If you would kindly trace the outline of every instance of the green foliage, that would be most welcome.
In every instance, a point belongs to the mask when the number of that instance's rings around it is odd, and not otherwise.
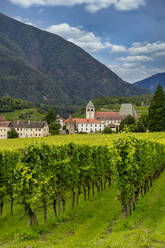
[[[52,109],[54,108],[50,108],[48,112],[44,118],[45,121],[49,124],[56,121],[56,112]]]
[[[138,132],[146,132],[148,125],[148,115],[146,114],[142,114],[144,115],[141,115],[138,119],[136,123],[136,126],[135,131]]]
[[[30,102],[21,100],[22,99],[16,99],[9,96],[5,96],[7,97],[1,97],[0,100],[0,112],[11,112],[15,110],[30,108],[32,107],[32,104]]]
[[[30,225],[37,223],[37,209],[43,206],[44,212],[44,220],[47,221],[47,206],[51,203],[53,206],[54,212],[56,216],[61,214],[61,205],[64,212],[68,195],[72,195],[72,208],[75,208],[75,201],[79,202],[80,193],[83,192],[84,200],[90,199],[91,195],[94,197],[96,188],[99,193],[106,187],[106,183],[114,185],[117,190],[119,199],[123,208],[124,215],[128,216],[128,208],[130,213],[134,209],[140,193],[145,194],[151,185],[153,180],[158,177],[164,168],[165,158],[165,146],[159,143],[141,140],[136,138],[132,135],[124,133],[118,138],[114,139],[113,143],[106,145],[100,145],[93,146],[70,143],[65,145],[56,146],[43,143],[30,145],[29,147],[20,150],[0,152],[0,175],[1,179],[0,188],[0,201],[4,202],[5,197],[9,196],[16,201],[24,208],[25,214],[29,216]],[[57,212],[57,202],[58,204],[58,215]]]
[[[18,138],[19,134],[17,133],[15,129],[10,129],[12,130],[8,131],[8,137],[9,139],[14,138]]]
[[[126,125],[129,129],[129,130],[133,132],[134,130],[135,132],[135,124],[136,122],[134,117],[130,115],[129,115],[121,121],[119,128],[120,131],[124,130],[124,129]]]
[[[161,85],[159,83],[158,86],[155,92],[151,101],[151,104],[149,108],[148,122],[148,126],[149,130],[153,132],[154,131],[165,131],[165,94]]]
[[[11,120],[26,120],[39,121],[43,119],[44,117],[45,112],[44,110],[44,114],[39,113],[37,108],[32,108],[28,109],[24,109],[16,110],[12,112],[6,112],[2,113],[6,118],[6,119]],[[1,116],[1,113],[0,114]]]
[[[60,123],[54,122],[52,122],[49,126],[49,130],[52,136],[53,135],[59,134],[59,130],[61,127]]]
[[[123,134],[123,137],[115,141],[114,144],[116,148],[115,152],[113,155],[113,172],[114,182],[116,187],[118,191],[119,200],[121,201],[123,209],[124,216],[127,217],[129,211],[130,215],[133,209],[135,209],[135,205],[139,197],[140,192],[141,190],[142,195],[146,193],[151,185],[153,180],[160,175],[160,171],[164,170],[165,155],[164,157],[165,151],[165,147],[157,143],[153,143],[145,141],[139,140],[133,136],[129,134]]]
[[[108,134],[112,133],[113,132],[111,128],[108,126],[106,126],[103,131],[103,133]]]
[[[124,97],[120,96],[116,96],[102,97],[96,98],[92,100],[95,106],[96,110],[100,110],[101,109],[106,111],[106,109],[111,109],[114,111],[119,111],[121,103],[130,103],[134,105],[139,107],[142,106],[146,106],[150,104],[152,97],[152,95],[146,94],[147,95],[131,96]]]

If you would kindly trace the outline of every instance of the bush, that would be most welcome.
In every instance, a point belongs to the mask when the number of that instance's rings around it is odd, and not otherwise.
[[[18,138],[19,136],[19,135],[16,131],[15,129],[10,129],[12,130],[8,131],[8,138]]]
[[[113,132],[111,128],[108,126],[104,128],[103,133],[109,134]]]

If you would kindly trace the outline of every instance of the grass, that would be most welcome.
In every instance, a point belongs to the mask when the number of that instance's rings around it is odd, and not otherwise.
[[[23,147],[25,147],[31,144],[43,142],[51,144],[60,145],[66,144],[70,142],[73,142],[79,144],[99,145],[104,144],[111,141],[116,135],[112,135],[96,134],[75,134],[73,135],[58,135],[46,137],[30,138],[23,138],[0,140],[0,150],[6,150],[15,149]]]
[[[0,115],[2,115],[6,117],[6,119],[11,120],[26,120],[39,121],[43,119],[44,115],[39,113],[36,108],[29,108],[31,109],[16,110],[12,112],[6,112],[0,113]]]
[[[75,134],[73,135],[58,135],[46,137],[24,138],[0,140],[0,151],[7,150],[11,150],[19,148],[27,147],[28,145],[37,143],[44,142],[49,144],[60,145],[66,144],[71,142],[79,144],[98,145],[103,145],[109,143],[114,139],[115,139],[121,135],[119,134]],[[141,133],[133,134],[137,137],[144,139],[156,141],[165,144],[165,132],[161,132],[157,133],[153,133]]]
[[[19,205],[15,206],[15,213],[13,217],[9,215],[9,205],[4,210],[4,216],[0,218],[0,247],[3,248],[85,248],[165,248],[165,171],[154,183],[152,188],[150,190],[144,197],[140,199],[132,216],[125,219],[121,216],[121,212],[120,205],[117,199],[116,193],[113,188],[109,189],[102,193],[96,195],[95,199],[85,202],[81,201],[80,206],[73,209],[72,211],[68,205],[66,214],[62,215],[59,219],[55,219],[53,213],[51,206],[48,212],[48,225],[43,224],[43,215],[42,211],[38,212],[39,220],[39,225],[35,228],[31,229],[28,224],[28,220],[26,217],[20,222],[20,217],[24,214]]]

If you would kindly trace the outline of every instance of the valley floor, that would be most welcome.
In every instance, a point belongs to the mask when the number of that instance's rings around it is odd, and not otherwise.
[[[23,212],[20,206],[15,206],[14,213],[14,217],[10,216],[8,203],[4,208],[4,213],[3,217],[0,217],[0,247],[5,248],[86,248],[164,248],[165,246],[165,172],[163,172],[159,179],[154,182],[153,186],[150,190],[144,197],[140,199],[133,214],[128,219],[124,219],[121,214],[120,202],[117,199],[116,193],[112,188],[107,190],[102,193],[96,195],[94,200],[83,202],[81,199],[81,204],[73,210],[68,209],[66,213],[64,214],[57,220],[53,215],[52,207],[51,206],[48,212],[48,224],[44,226],[42,212],[38,213],[39,219],[39,225],[31,229],[28,224],[28,220],[25,216],[21,221],[19,217],[23,216]]]

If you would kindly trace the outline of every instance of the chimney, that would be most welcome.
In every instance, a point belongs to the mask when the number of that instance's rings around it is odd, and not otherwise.
[[[16,124],[19,124],[21,122],[18,120],[17,119]]]
[[[28,120],[28,125],[30,125],[30,120]]]

